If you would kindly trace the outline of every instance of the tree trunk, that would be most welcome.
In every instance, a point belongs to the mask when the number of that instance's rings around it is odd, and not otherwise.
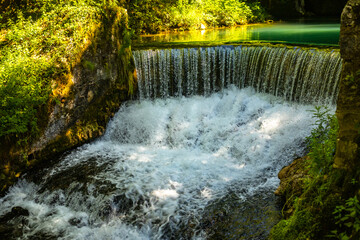
[[[334,168],[339,168],[351,170],[356,170],[356,166],[359,166],[360,162],[359,145],[360,147],[360,0],[349,0],[342,13],[341,20],[340,45],[341,55],[343,59],[343,66],[340,84],[340,91],[337,103],[337,107],[336,114],[339,121],[339,134],[337,142],[337,146],[334,164]]]

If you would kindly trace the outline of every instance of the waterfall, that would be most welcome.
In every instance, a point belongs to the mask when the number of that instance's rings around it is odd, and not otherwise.
[[[307,152],[305,138],[309,136],[316,120],[310,111],[314,107],[310,104],[300,104],[286,101],[334,103],[337,93],[341,62],[338,52],[332,52],[272,47],[216,47],[210,48],[135,51],[140,101],[130,101],[124,104],[108,124],[105,135],[95,141],[68,152],[52,165],[39,171],[29,172],[0,199],[0,239],[9,239],[106,239],[160,240],[169,239],[222,239],[215,231],[222,231],[226,239],[265,239],[276,220],[272,212],[280,212],[276,205],[276,199],[269,201],[279,183],[277,174],[281,168]],[[333,113],[334,106],[330,106]]]
[[[267,93],[284,98],[286,100],[302,103],[325,104],[335,104],[338,92],[338,87],[342,65],[340,53],[336,51],[316,50],[304,50],[296,47],[292,48],[282,47],[270,47],[260,46],[254,47],[240,46],[236,47],[228,46],[221,47],[181,49],[149,50],[134,51],[135,64],[138,75],[138,84],[140,99],[174,96],[208,95],[213,92],[222,90],[230,85],[234,85],[240,88],[252,87],[258,92]]]

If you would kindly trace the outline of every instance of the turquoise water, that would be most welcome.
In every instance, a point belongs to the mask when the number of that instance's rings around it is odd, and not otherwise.
[[[142,35],[139,40],[135,41],[135,45],[137,44],[166,43],[171,42],[175,43],[210,42],[219,42],[223,43],[240,42],[272,42],[281,43],[304,44],[338,46],[339,41],[340,25],[337,21],[310,21],[298,20],[298,21],[263,24],[259,24],[240,26],[231,28],[215,29],[191,31],[176,32],[152,35]]]

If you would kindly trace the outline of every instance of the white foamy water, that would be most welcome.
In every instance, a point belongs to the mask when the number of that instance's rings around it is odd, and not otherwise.
[[[45,172],[44,178],[36,183],[23,180],[13,187],[7,195],[0,200],[0,216],[10,212],[12,207],[19,206],[29,211],[29,215],[24,222],[22,239],[38,236],[61,239],[188,239],[189,231],[194,238],[206,238],[200,226],[204,208],[210,203],[225,196],[230,192],[243,200],[260,190],[274,191],[279,182],[277,178],[278,171],[296,157],[301,156],[305,150],[304,140],[310,133],[314,120],[309,110],[314,107],[284,102],[280,99],[268,95],[255,93],[252,89],[238,89],[232,88],[208,97],[194,96],[190,98],[171,98],[128,103],[120,109],[108,126],[105,136],[95,142],[83,146],[72,152],[57,164]]]

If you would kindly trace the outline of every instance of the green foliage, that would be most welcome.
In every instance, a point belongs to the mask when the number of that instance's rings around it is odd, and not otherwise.
[[[259,1],[255,0],[247,0],[246,3],[249,7],[252,13],[248,18],[249,22],[264,22],[270,18],[270,15],[266,12],[264,7],[263,7]]]
[[[212,0],[210,1],[204,1],[202,5],[203,10],[206,16],[205,20],[208,24],[218,26],[230,26],[248,23],[248,19],[252,17],[252,13],[250,8],[245,2],[236,0]]]
[[[0,119],[0,136],[11,134],[26,133],[28,130],[36,132],[37,128],[37,120],[36,115],[38,107],[46,103],[49,96],[49,86],[46,84],[53,71],[52,67],[47,60],[43,58],[33,59],[30,60],[27,56],[21,55],[12,55],[10,61],[4,62],[0,67],[0,94],[1,98]],[[41,77],[38,76],[39,73],[43,73]]]
[[[330,170],[335,152],[336,142],[336,138],[338,130],[338,122],[336,116],[328,113],[330,111],[327,107],[323,108],[320,106],[316,106],[314,110],[310,110],[313,112],[313,118],[317,118],[315,124],[317,127],[312,130],[311,135],[307,139],[308,147],[310,151],[308,155],[310,157],[310,161],[309,165],[310,173],[314,174],[318,174],[321,172],[327,172]]]
[[[170,1],[162,0],[132,0],[129,4],[130,27],[136,31],[136,33],[146,32],[149,33],[155,33],[161,30],[167,29],[169,22],[169,14],[168,12],[171,6]]]
[[[359,236],[360,230],[360,205],[359,201],[356,196],[346,200],[344,205],[335,206],[337,207],[333,213],[336,219],[336,223],[341,230],[332,230],[333,235],[329,235],[339,239],[344,240],[354,239]]]
[[[40,110],[45,108],[52,96],[51,85],[66,77],[74,65],[78,63],[80,54],[90,45],[93,36],[100,25],[114,17],[113,8],[117,6],[116,1],[110,0],[103,1],[89,0],[24,0],[16,1],[10,0],[10,4],[1,5],[1,10],[6,10],[5,14],[1,16],[0,23],[3,28],[0,33],[0,137],[13,136],[17,138],[34,138],[39,132],[38,114]],[[89,69],[94,69],[94,64],[89,62],[82,62]]]
[[[82,63],[83,67],[92,71],[96,70],[95,69],[95,65],[94,63],[90,61],[84,60]]]
[[[303,193],[291,202],[290,198],[287,208],[293,209],[292,214],[288,219],[281,220],[271,231],[270,239],[278,240],[289,239],[323,239],[334,227],[336,221],[332,213],[341,200],[340,196],[337,192],[338,186],[341,181],[342,173],[332,167],[337,137],[338,125],[335,115],[329,114],[329,109],[320,107],[316,107],[312,110],[314,119],[316,117],[316,127],[312,130],[311,134],[307,139],[309,150],[308,159],[305,163],[305,167],[309,174],[302,184]]]
[[[244,24],[251,22],[260,22],[265,21],[268,16],[258,0],[179,0],[175,1],[163,0],[135,0],[130,2],[129,11],[131,23],[131,27],[139,33],[153,33],[174,28],[183,30],[194,29],[199,29],[202,23],[208,27],[229,26]]]
[[[297,209],[293,217],[287,220],[282,220],[272,229],[271,234],[271,239],[281,240],[288,239],[296,239],[301,240],[312,239],[311,229],[318,227],[316,225],[312,225],[313,223],[311,220],[314,218],[311,212],[307,210],[301,210]]]
[[[195,29],[199,27],[202,23],[203,21],[202,11],[194,4],[188,4],[182,3],[177,6],[173,6],[170,8],[169,17],[170,15],[169,22],[169,27],[171,28],[188,29]]]

